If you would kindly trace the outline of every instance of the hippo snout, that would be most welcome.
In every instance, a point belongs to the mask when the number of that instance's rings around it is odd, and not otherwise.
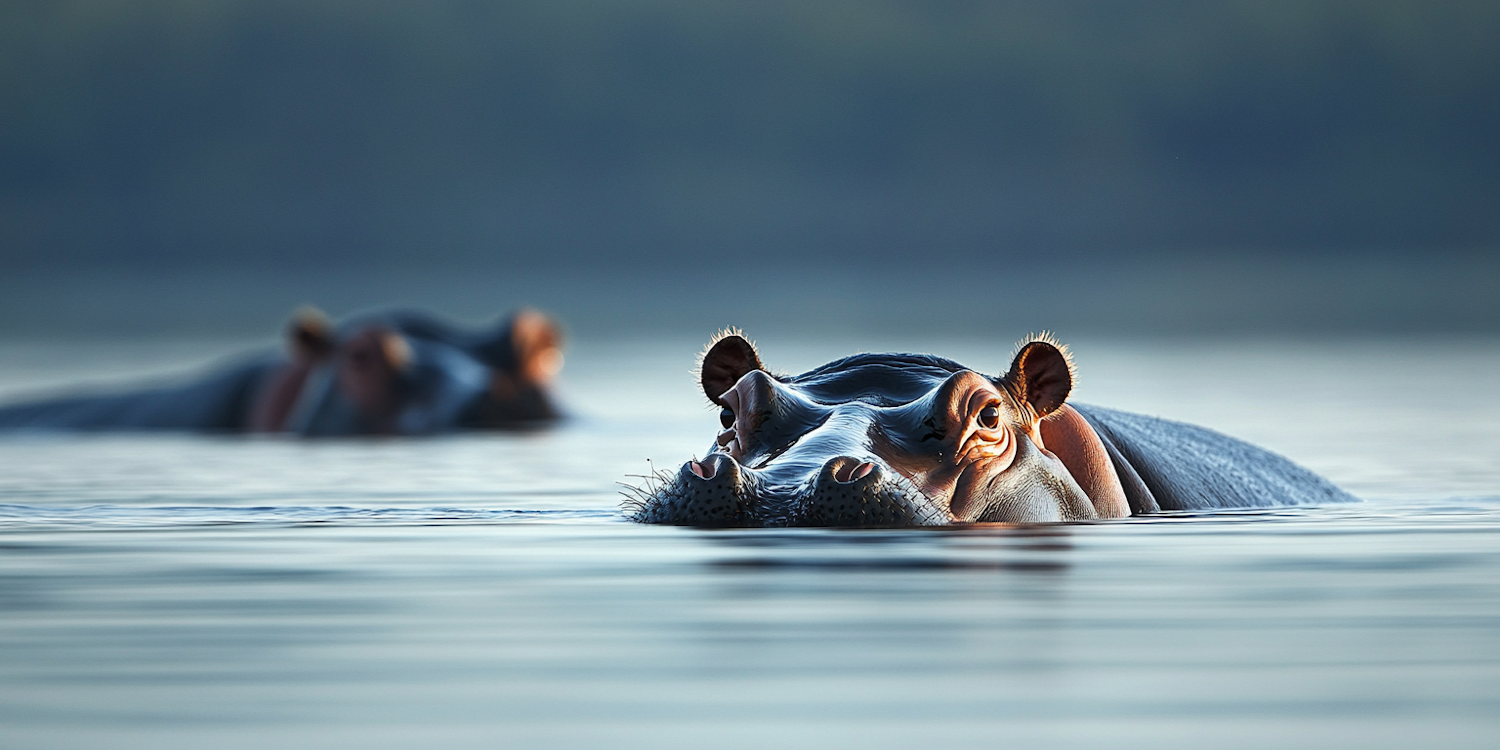
[[[635,496],[630,502],[634,507],[633,518],[640,522],[711,527],[756,526],[753,480],[734,459],[724,453],[713,453],[701,461],[691,460],[685,463],[674,473],[659,472],[648,478],[646,487],[633,488]]]
[[[690,460],[679,469],[677,479],[681,492],[680,503],[672,511],[692,519],[691,525],[714,526],[742,526],[753,512],[753,494],[747,486],[749,479],[740,465],[730,456],[720,453],[708,455],[703,461]]]
[[[951,517],[897,473],[881,464],[848,456],[839,456],[827,461],[816,474],[809,491],[801,496],[791,516],[791,526],[888,527],[950,523]]]
[[[632,517],[642,522],[711,527],[806,526],[882,527],[942,524],[952,520],[946,509],[940,508],[899,474],[877,462],[853,456],[836,456],[801,476],[787,476],[786,467],[760,471],[742,465],[727,453],[715,452],[702,459],[685,462],[674,474],[657,475],[657,486],[641,488]]]

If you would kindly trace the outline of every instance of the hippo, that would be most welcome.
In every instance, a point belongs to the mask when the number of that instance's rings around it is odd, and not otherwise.
[[[702,356],[698,375],[706,398],[719,408],[721,430],[704,458],[686,461],[676,472],[661,471],[625,493],[624,512],[635,522],[710,527],[901,527],[993,522],[1027,524],[1113,519],[1153,513],[1356,501],[1332,483],[1278,455],[1203,427],[1067,401],[1076,376],[1069,350],[1047,334],[1031,337],[1017,348],[1007,373],[989,377],[942,357],[920,354],[856,354],[794,376],[772,374],[762,363],[755,346],[736,330],[716,336]]]
[[[550,317],[524,308],[487,330],[467,331],[416,311],[389,311],[358,316],[337,326],[318,310],[306,307],[294,314],[286,329],[286,353],[257,353],[182,383],[110,394],[70,396],[0,407],[0,431],[136,431],[169,430],[211,433],[288,433],[305,436],[418,435],[469,429],[500,429],[541,424],[560,417],[548,387],[561,366],[561,333]]]

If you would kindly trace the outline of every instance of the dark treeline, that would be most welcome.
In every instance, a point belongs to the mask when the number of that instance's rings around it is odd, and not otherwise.
[[[391,263],[422,256],[538,268],[587,260],[592,268],[646,268],[729,257],[890,260],[935,251],[956,258],[1055,253],[1079,257],[1149,251],[1473,251],[1500,239],[1500,3],[1313,0],[1221,2],[799,2],[710,3],[668,0],[533,3],[156,0],[81,2],[20,0],[0,4],[0,261],[13,270],[73,264],[256,264],[289,259]]]

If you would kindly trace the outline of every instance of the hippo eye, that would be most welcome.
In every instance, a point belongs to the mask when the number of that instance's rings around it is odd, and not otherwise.
[[[986,429],[995,429],[999,426],[1000,414],[998,407],[992,405],[984,407],[979,413],[978,418],[979,425]]]
[[[721,410],[720,419],[722,426],[727,429],[735,423],[735,416],[733,411],[727,407],[726,407]]]

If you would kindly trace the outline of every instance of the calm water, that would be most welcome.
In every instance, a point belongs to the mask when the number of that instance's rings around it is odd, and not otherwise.
[[[688,375],[699,341],[583,342],[571,352],[564,391],[576,418],[550,433],[433,439],[325,441],[168,437],[54,437],[0,439],[0,748],[522,747],[1494,747],[1500,717],[1500,342],[1444,341],[1162,343],[1080,342],[1081,400],[1199,422],[1280,450],[1368,499],[1361,505],[1127,520],[1069,527],[891,531],[712,531],[634,526],[619,519],[616,481],[701,453],[718,424]],[[0,343],[0,397],[193,366],[243,343],[242,342]],[[921,348],[1001,371],[1010,341],[868,341],[837,343],[762,342],[767,362],[794,371],[861,348]]]

